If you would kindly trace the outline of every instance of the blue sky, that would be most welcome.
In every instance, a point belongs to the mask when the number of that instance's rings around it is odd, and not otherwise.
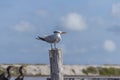
[[[58,0],[60,1],[54,0],[4,0],[0,0],[0,37],[1,35],[0,42],[0,63],[21,63],[42,64],[48,64],[49,62],[48,52],[50,48],[49,44],[45,42],[36,40],[36,36],[42,36],[50,34],[55,30],[67,31],[67,34],[62,36],[62,41],[58,44],[57,45],[58,48],[62,48],[63,54],[63,60],[64,64],[120,64],[120,22],[120,1],[118,0]]]

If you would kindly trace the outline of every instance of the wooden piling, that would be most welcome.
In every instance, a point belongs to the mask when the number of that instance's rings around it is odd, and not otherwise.
[[[62,57],[62,49],[51,49],[53,50],[49,50],[50,66],[50,74],[51,80],[63,80],[63,70]]]

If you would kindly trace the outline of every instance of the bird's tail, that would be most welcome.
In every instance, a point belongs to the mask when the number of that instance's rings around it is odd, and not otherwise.
[[[38,36],[36,39],[45,41],[45,39],[41,37]]]

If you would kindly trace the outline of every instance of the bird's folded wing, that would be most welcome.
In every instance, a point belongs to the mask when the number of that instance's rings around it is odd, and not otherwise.
[[[46,41],[51,43],[55,41],[55,36],[53,35],[48,35],[50,36],[45,36],[44,38]]]

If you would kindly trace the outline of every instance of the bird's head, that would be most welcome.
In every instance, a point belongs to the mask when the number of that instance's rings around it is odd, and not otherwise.
[[[21,66],[18,68],[22,70],[24,67],[25,66]]]
[[[14,68],[14,66],[8,66],[7,69],[7,71],[13,70]]]
[[[21,65],[19,68],[20,71],[24,72],[26,68],[26,65]]]
[[[66,34],[66,32],[60,31],[54,31],[53,33],[65,34]]]

